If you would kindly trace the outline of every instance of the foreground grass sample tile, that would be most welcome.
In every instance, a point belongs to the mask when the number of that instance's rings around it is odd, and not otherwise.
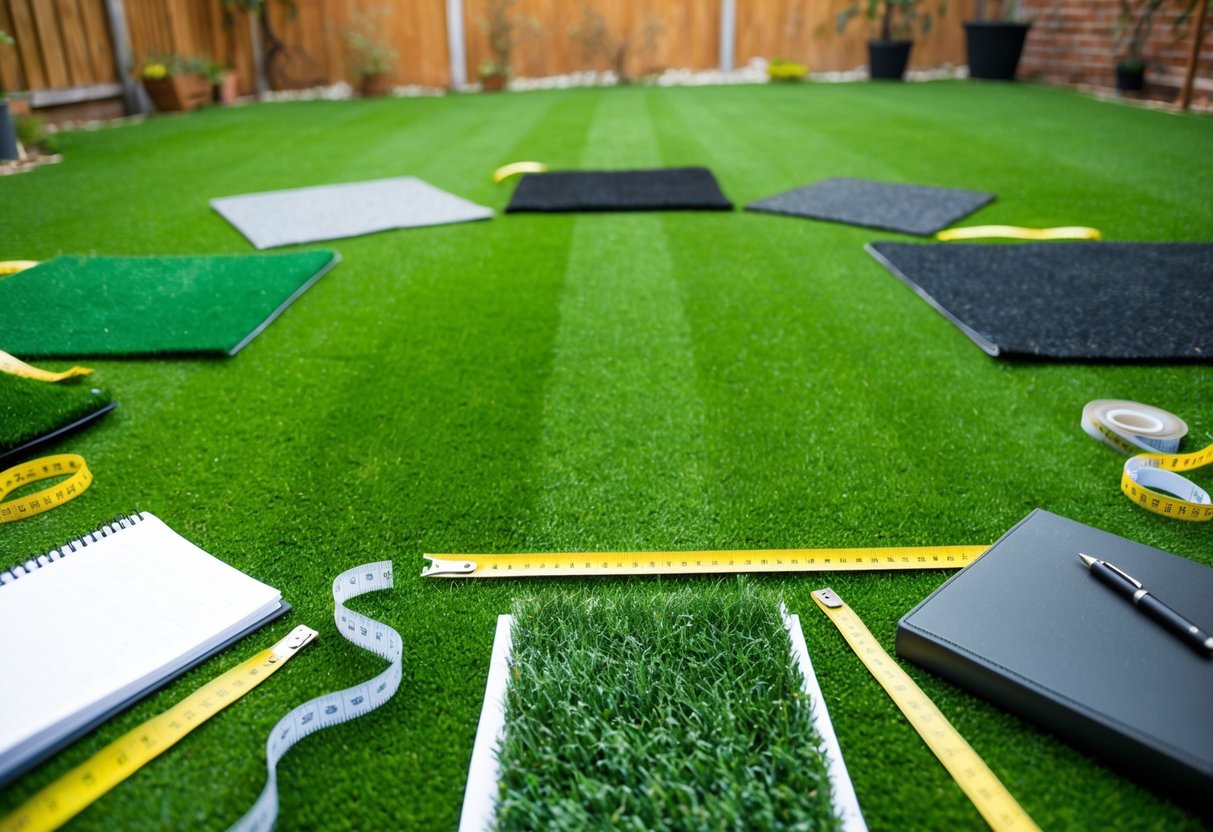
[[[0,326],[6,350],[21,358],[40,357],[169,354],[192,353],[234,355],[340,260],[334,251],[311,251],[295,254],[175,257],[60,257],[0,281]]]
[[[492,218],[492,210],[465,200],[414,177],[388,179],[283,190],[214,199],[210,204],[258,249],[293,244],[353,237],[385,230],[438,225]]]
[[[108,394],[92,386],[87,380],[52,384],[0,372],[0,468],[19,461],[60,436],[107,413],[116,406]]]
[[[602,596],[589,592],[522,599],[515,604],[510,688],[506,698],[505,739],[499,754],[501,783],[497,820],[499,830],[615,828],[646,829],[760,828],[765,829],[835,829],[840,825],[832,806],[827,769],[798,666],[792,662],[789,637],[776,606],[739,581],[696,591],[684,590],[648,597],[636,592]]]
[[[1047,242],[991,245],[873,243],[868,251],[991,356],[1080,360],[1156,360],[1213,361],[1213,243]]]

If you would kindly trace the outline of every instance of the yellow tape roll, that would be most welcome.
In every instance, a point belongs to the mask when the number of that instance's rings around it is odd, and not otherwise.
[[[1175,453],[1189,428],[1182,419],[1162,409],[1132,401],[1100,399],[1090,402],[1084,407],[1081,424],[1088,435],[1124,453],[1133,455],[1124,463],[1120,489],[1133,502],[1146,510],[1175,519],[1199,522],[1213,520],[1213,500],[1207,492],[1177,472],[1194,470],[1213,462],[1213,445],[1194,453]]]
[[[76,454],[58,454],[37,459],[8,469],[0,473],[0,502],[13,491],[31,483],[67,475],[67,479],[51,487],[23,497],[0,503],[0,524],[16,521],[43,513],[75,498],[90,486],[93,479],[83,457]]]
[[[34,367],[5,352],[0,349],[0,371],[10,374],[45,382],[55,382],[91,374],[91,369],[78,366],[72,367],[65,371],[59,372],[53,372]]]

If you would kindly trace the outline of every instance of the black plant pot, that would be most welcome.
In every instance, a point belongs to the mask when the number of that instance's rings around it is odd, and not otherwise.
[[[871,40],[868,44],[869,56],[870,78],[874,80],[902,80],[906,69],[912,44],[911,40],[891,40],[887,41]]]
[[[0,99],[0,160],[19,160],[19,153],[17,145],[14,122],[6,100]]]
[[[964,23],[969,74],[971,78],[991,80],[1013,80],[1015,76],[1026,38],[1031,23],[996,21],[971,21]]]
[[[1120,91],[1141,91],[1144,86],[1145,69],[1143,64],[1135,64],[1117,63],[1115,67],[1116,89]]]

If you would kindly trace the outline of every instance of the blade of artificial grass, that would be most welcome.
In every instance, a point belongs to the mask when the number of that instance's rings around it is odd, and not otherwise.
[[[578,830],[593,828],[697,830],[706,828],[841,829],[833,813],[827,769],[798,666],[790,658],[790,641],[777,608],[741,580],[732,583],[678,589],[662,595],[634,591],[604,596],[588,588],[571,593],[524,597],[515,603],[510,685],[506,697],[505,737],[498,755],[501,772],[497,830]]]

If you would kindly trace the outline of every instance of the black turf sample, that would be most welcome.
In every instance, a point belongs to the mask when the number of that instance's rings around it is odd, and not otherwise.
[[[706,168],[691,167],[639,170],[555,172],[523,175],[505,212],[570,212],[680,210],[731,210],[733,205],[723,194],[713,174]]]
[[[932,235],[994,200],[996,195],[973,191],[881,182],[847,178],[832,178],[753,202],[747,206],[747,210],[831,221],[923,236]]]
[[[883,243],[868,244],[867,250],[991,356],[1079,360],[1154,360],[1207,362],[1213,360],[1213,243],[1059,242],[981,245]]]

